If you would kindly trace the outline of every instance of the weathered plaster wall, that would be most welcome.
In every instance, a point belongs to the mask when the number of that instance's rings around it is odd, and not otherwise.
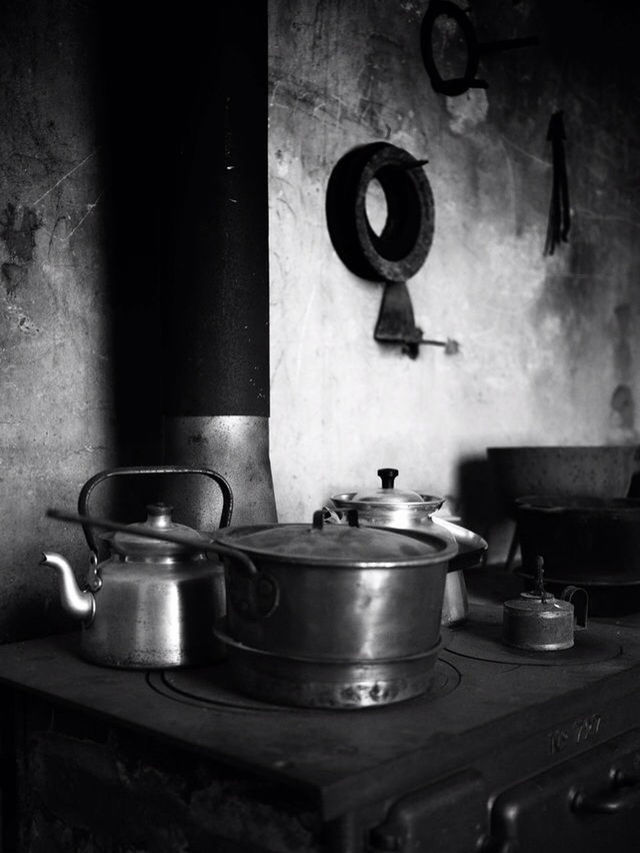
[[[162,461],[161,421],[163,376],[162,313],[164,289],[174,269],[180,266],[175,237],[180,178],[177,153],[182,126],[199,94],[195,85],[193,33],[205,33],[196,15],[176,18],[173,10],[157,9],[152,16],[144,4],[127,8],[126,23],[120,5],[88,0],[8,0],[0,4],[0,478],[3,520],[0,536],[0,642],[66,628],[72,624],[62,617],[56,577],[39,565],[42,550],[62,551],[83,577],[88,565],[88,552],[81,530],[45,518],[48,506],[74,509],[81,485],[98,471],[118,465],[156,465]],[[145,502],[165,496],[152,477],[131,500],[136,515],[123,512],[122,517],[141,518]],[[91,505],[96,514],[109,507],[109,487]],[[121,484],[118,507],[129,501],[130,484]]]
[[[94,114],[92,45],[82,5],[63,5],[45,1],[33,3],[2,3],[0,47],[0,296],[0,503],[3,512],[0,533],[0,641],[43,632],[61,624],[54,578],[38,564],[43,549],[60,550],[79,564],[86,558],[79,530],[71,531],[44,518],[47,506],[73,507],[80,487],[90,474],[113,461],[110,381],[110,348],[105,321],[110,313],[105,293],[104,228],[101,199],[104,192]]]
[[[637,441],[639,269],[637,186],[640,170],[635,39],[640,26],[634,5],[602,0],[499,0],[475,0],[470,13],[482,40],[539,34],[541,47],[484,59],[480,69],[490,88],[452,99],[434,93],[422,65],[417,34],[428,2],[270,0],[271,459],[280,520],[306,519],[331,493],[372,483],[381,464],[399,467],[403,485],[464,497],[464,474],[490,443]],[[174,81],[176,51],[162,52],[164,44],[188,44],[174,17],[167,15],[161,39],[150,16],[129,17],[127,28],[110,5],[81,0],[5,1],[0,9],[0,485],[3,513],[0,552],[0,641],[40,632],[61,625],[54,579],[37,566],[42,548],[63,551],[82,569],[87,557],[81,534],[44,519],[47,505],[73,506],[81,483],[104,466],[157,461],[156,408],[160,378],[150,355],[157,344],[157,286],[173,250],[168,230],[176,175],[166,170],[186,84]],[[324,195],[332,166],[350,147],[384,139],[424,158],[436,205],[436,235],[425,265],[409,284],[418,323],[429,338],[456,338],[462,348],[456,356],[426,346],[416,361],[372,341],[383,288],[350,275],[334,252],[325,226]],[[570,242],[549,258],[542,257],[552,175],[546,125],[554,109],[564,109],[573,221]]]
[[[582,0],[559,4],[542,0],[474,0],[469,11],[480,41],[538,35],[541,46],[484,58],[479,70],[490,86],[452,99],[434,92],[422,64],[418,32],[428,2],[275,0],[270,4],[271,339],[272,367],[271,455],[280,521],[305,519],[333,493],[372,484],[379,465],[398,467],[402,485],[461,497],[470,460],[484,460],[487,445],[637,441],[634,401],[638,398],[639,218],[635,194],[640,166],[633,41],[639,30],[638,12],[630,5]],[[435,236],[429,257],[409,284],[417,322],[427,337],[458,340],[461,352],[447,356],[440,348],[424,347],[415,361],[372,340],[383,286],[358,279],[346,269],[332,248],[325,225],[325,189],[333,165],[352,146],[383,139],[430,161],[425,168],[435,196]],[[548,258],[543,256],[552,177],[550,144],[545,140],[550,114],[563,109],[573,222],[569,241]],[[438,50],[451,49],[454,34],[444,32]]]

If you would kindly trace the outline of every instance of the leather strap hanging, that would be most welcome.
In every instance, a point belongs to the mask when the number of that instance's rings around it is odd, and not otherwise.
[[[553,255],[556,246],[561,242],[568,242],[568,236],[571,224],[567,175],[564,146],[565,134],[562,111],[557,111],[551,114],[547,135],[547,140],[551,142],[552,150],[553,183],[544,253],[544,255]]]

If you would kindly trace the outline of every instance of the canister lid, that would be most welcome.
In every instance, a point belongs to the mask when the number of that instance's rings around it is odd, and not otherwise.
[[[557,599],[551,594],[545,591],[544,596],[529,592],[520,593],[519,598],[508,600],[504,602],[504,608],[524,614],[539,614],[543,613],[552,617],[561,614],[568,613],[573,617],[573,604],[567,601],[561,599]]]
[[[207,541],[198,531],[185,525],[173,521],[171,516],[172,507],[162,503],[147,505],[147,518],[145,522],[132,525],[132,527],[141,528],[168,534],[175,533],[193,543],[191,547],[187,544],[177,543],[140,536],[133,532],[104,533],[101,538],[108,540],[115,551],[126,556],[140,558],[148,558],[174,556],[185,554],[193,555],[195,549],[205,551]]]
[[[440,562],[449,560],[457,551],[457,545],[436,532],[422,532],[384,528],[323,524],[322,511],[317,511],[312,525],[296,523],[225,528],[216,532],[215,539],[222,544],[234,547],[251,555],[279,561],[294,561],[299,563],[359,567],[371,566],[398,567]]]

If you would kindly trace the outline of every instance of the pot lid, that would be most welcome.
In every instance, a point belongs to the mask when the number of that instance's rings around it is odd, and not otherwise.
[[[424,495],[414,491],[395,488],[394,482],[399,473],[397,469],[389,468],[382,468],[377,471],[382,483],[381,487],[360,492],[334,496],[333,500],[343,505],[349,504],[361,509],[369,507],[394,509],[405,508],[425,509],[434,513],[444,502],[444,498],[430,495]]]
[[[457,545],[444,536],[434,532],[403,531],[386,528],[323,524],[323,511],[314,512],[313,525],[297,523],[225,528],[216,532],[216,541],[252,555],[280,561],[294,561],[307,564],[327,564],[339,566],[391,566],[414,565],[446,561],[457,552]]]
[[[139,558],[156,558],[183,555],[193,555],[194,549],[188,545],[171,542],[139,536],[134,533],[120,531],[115,533],[106,533],[99,537],[110,542],[112,548],[119,553],[127,556]],[[171,517],[172,507],[162,503],[147,505],[147,518],[145,522],[132,525],[137,528],[143,528],[168,534],[175,533],[185,537],[201,550],[205,550],[207,540],[196,530],[187,526],[173,521]]]

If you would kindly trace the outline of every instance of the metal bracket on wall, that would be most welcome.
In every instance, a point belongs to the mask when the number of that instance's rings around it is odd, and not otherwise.
[[[536,36],[482,43],[478,43],[473,25],[462,8],[449,0],[431,0],[422,22],[421,31],[421,47],[423,62],[431,81],[434,91],[450,96],[460,95],[472,88],[488,88],[488,82],[476,78],[480,57],[486,54],[494,53],[537,45],[540,39]],[[439,71],[433,53],[433,30],[437,19],[442,16],[446,16],[455,22],[464,39],[466,47],[466,66],[462,77],[444,80]]]
[[[371,143],[351,150],[340,159],[332,171],[327,188],[326,211],[328,230],[336,252],[350,271],[362,278],[386,283],[374,337],[379,343],[400,344],[403,352],[413,358],[417,357],[420,344],[442,345],[447,353],[457,352],[459,348],[455,341],[442,342],[423,339],[422,330],[416,327],[406,280],[421,268],[430,250],[434,228],[434,203],[430,184],[422,168],[427,160],[418,160],[404,150],[387,143]],[[380,184],[386,200],[387,219],[380,234],[373,231],[366,212],[366,196],[369,185],[374,179]]]
[[[456,354],[459,350],[459,345],[457,341],[450,339],[439,341],[424,338],[422,329],[416,326],[413,309],[408,289],[405,282],[386,282],[378,318],[374,333],[375,340],[382,343],[390,343],[401,344],[403,352],[413,359],[417,358],[420,345],[430,345],[444,347],[445,354]]]

